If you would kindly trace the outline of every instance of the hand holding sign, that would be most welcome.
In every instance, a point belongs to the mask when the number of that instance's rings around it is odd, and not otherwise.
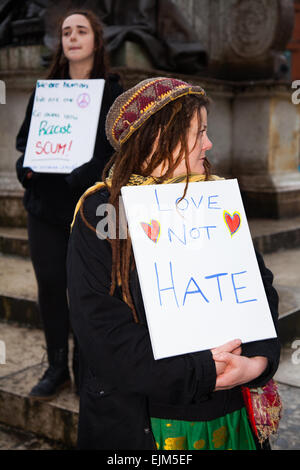
[[[261,375],[267,367],[268,361],[266,357],[257,356],[249,358],[244,356],[240,356],[227,352],[223,352],[212,356],[217,363],[226,364],[224,372],[217,376],[215,391],[230,389],[249,382]]]
[[[228,352],[233,354],[240,355],[241,353],[241,340],[239,339],[235,339],[225,343],[225,344],[212,349],[211,350],[213,356],[218,355],[224,352]]]
[[[215,348],[211,349],[212,354],[214,358],[224,352],[228,352],[237,355],[241,355],[242,350],[241,347],[241,341],[238,339],[236,339]],[[215,363],[217,376],[223,374],[226,368],[226,362],[221,360],[215,361]]]

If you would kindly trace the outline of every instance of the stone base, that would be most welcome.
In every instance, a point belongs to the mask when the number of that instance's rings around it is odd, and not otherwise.
[[[125,41],[119,49],[113,54],[111,54],[111,62],[114,67],[125,66],[129,68],[132,68],[144,70],[153,70],[154,67],[149,56],[142,46],[134,42],[129,41]]]
[[[273,193],[259,192],[242,192],[242,197],[247,215],[249,217],[258,217],[263,218],[267,217],[276,219],[297,216],[300,214],[300,189],[299,191],[281,192],[281,193],[274,191]]]
[[[245,209],[248,217],[261,217],[276,218],[295,217],[300,215],[300,173],[287,173],[282,175],[270,175],[244,176],[238,178]]]
[[[42,436],[49,439],[63,443],[70,450],[75,448],[77,439],[78,413],[79,406],[78,398],[71,388],[64,389],[58,396],[50,401],[32,401],[28,399],[28,394],[49,365],[45,359],[44,334],[41,330],[17,327],[3,323],[1,327],[1,339],[6,343],[6,364],[0,366],[0,422],[9,426],[13,426],[26,432],[31,432],[38,436]],[[69,367],[72,375],[72,339],[69,343]]]
[[[31,70],[42,69],[41,62],[41,56],[47,52],[47,48],[42,45],[29,45],[27,46],[16,46],[4,47],[0,48],[0,70],[3,71]]]
[[[23,197],[24,191],[20,184],[16,178],[15,174],[11,173],[6,173],[2,172],[4,173],[0,173],[0,225],[6,227],[27,227],[27,214],[25,209],[23,205]]]
[[[27,214],[24,208],[22,201],[22,197],[14,195],[0,193],[0,225],[7,227],[27,227]]]
[[[275,381],[282,383],[287,384],[294,387],[300,387],[300,363],[298,358],[296,355],[296,363],[293,362],[293,355],[296,351],[292,347],[287,347],[281,350],[281,358],[280,362],[279,367],[274,377]]]

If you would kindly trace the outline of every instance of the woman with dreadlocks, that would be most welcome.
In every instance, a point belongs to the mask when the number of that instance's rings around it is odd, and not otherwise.
[[[110,203],[115,209],[119,227],[119,197],[122,186],[178,183],[196,181],[217,180],[217,176],[212,175],[205,153],[213,146],[207,135],[207,116],[208,100],[203,89],[175,79],[154,78],[145,80],[118,97],[109,111],[106,122],[106,134],[115,151],[103,174],[103,183],[96,184],[85,193],[77,204],[70,238],[67,266],[71,320],[80,345],[83,367],[81,384],[78,447],[82,449],[195,449],[256,449],[256,441],[249,424],[241,390],[242,383],[252,387],[264,385],[275,373],[279,359],[279,344],[277,338],[243,344],[235,339],[214,349],[158,360],[154,360],[130,238],[118,237],[106,239],[97,236],[97,225],[101,219],[96,214],[100,205]],[[277,320],[278,296],[272,285],[273,275],[265,266],[261,256],[256,255],[275,324]]]

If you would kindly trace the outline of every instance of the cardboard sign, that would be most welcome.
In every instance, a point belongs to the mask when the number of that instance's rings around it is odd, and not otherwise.
[[[221,180],[204,182],[190,183],[185,198],[181,200],[186,183],[128,187],[122,187],[122,195],[137,267],[154,356],[156,359],[209,349],[223,344],[237,337],[244,342],[277,337],[262,281],[240,193],[237,180]]]
[[[29,133],[25,154],[23,166],[32,168],[35,172],[54,173],[69,173],[74,169],[89,161],[93,155],[105,80],[101,79],[93,79],[91,80],[41,80],[37,82]]]

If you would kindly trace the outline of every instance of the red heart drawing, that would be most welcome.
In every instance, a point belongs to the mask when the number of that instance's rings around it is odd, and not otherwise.
[[[142,222],[141,221],[141,225],[146,235],[155,243],[157,243],[160,233],[160,225],[158,221],[152,219],[150,224],[149,224]]]
[[[227,225],[232,236],[236,232],[240,226],[241,220],[240,214],[238,212],[234,212],[232,217],[227,211],[224,211],[224,218]]]

